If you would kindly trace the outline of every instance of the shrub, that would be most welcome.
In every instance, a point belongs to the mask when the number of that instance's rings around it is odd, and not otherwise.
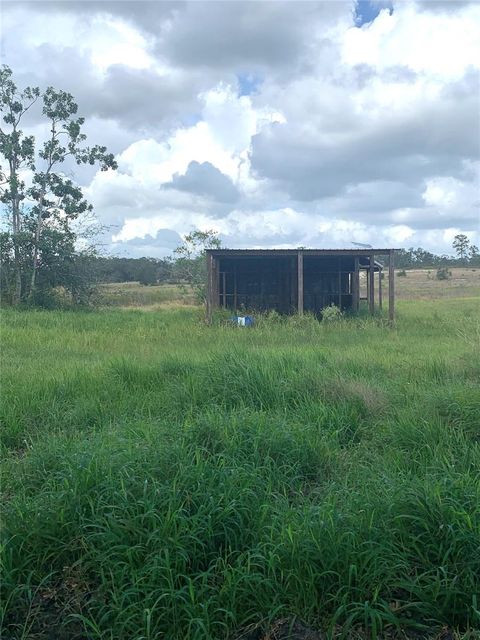
[[[302,314],[296,313],[288,317],[287,321],[288,325],[297,329],[304,330],[302,329],[314,331],[318,329],[319,325],[317,317],[313,314],[309,312],[306,312]]]
[[[407,275],[406,271],[404,270],[406,269],[403,269],[397,272],[397,274],[398,277],[406,277]]]
[[[343,318],[343,314],[340,308],[334,304],[331,305],[322,309],[322,317],[323,321],[331,323],[332,322],[337,322]]]
[[[439,267],[436,273],[436,279],[439,280],[447,280],[451,278],[452,272],[447,268],[449,267]]]

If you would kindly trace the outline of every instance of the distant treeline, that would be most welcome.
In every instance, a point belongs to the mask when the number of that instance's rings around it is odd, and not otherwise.
[[[174,263],[169,260],[143,257],[139,258],[107,257],[92,257],[91,263],[95,276],[96,281],[104,283],[137,282],[146,285],[165,283],[178,280]]]
[[[145,285],[149,285],[165,283],[177,283],[184,280],[183,273],[174,260],[150,258],[96,257],[91,259],[97,282],[110,283],[131,282],[135,281]],[[462,259],[446,255],[437,255],[420,247],[416,248],[402,249],[395,252],[395,267],[400,269],[417,268],[429,268],[445,266],[480,266],[480,255],[476,254]],[[388,256],[382,257],[381,261],[388,265]]]
[[[462,258],[450,256],[445,254],[440,255],[432,253],[420,247],[416,248],[412,248],[406,249],[400,249],[395,252],[395,266],[400,269],[417,268],[427,268],[447,266],[480,266],[480,254],[475,252]],[[383,261],[388,266],[388,255]]]

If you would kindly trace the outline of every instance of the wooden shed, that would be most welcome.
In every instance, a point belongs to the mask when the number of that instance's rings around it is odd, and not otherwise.
[[[394,320],[394,249],[213,249],[207,251],[208,285],[207,302],[209,314],[217,307],[229,308],[233,311],[258,311],[275,310],[282,314],[310,312],[320,316],[323,308],[335,304],[343,310],[355,312],[359,310],[361,300],[366,300],[370,313],[383,306],[382,276],[384,265],[375,258],[388,255],[388,306],[390,319]]]

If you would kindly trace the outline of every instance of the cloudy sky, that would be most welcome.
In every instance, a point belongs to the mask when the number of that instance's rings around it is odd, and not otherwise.
[[[105,240],[107,250],[117,255],[160,256],[169,254],[191,228],[218,230],[226,247],[351,247],[353,242],[396,247],[422,246],[436,252],[451,252],[452,237],[461,230],[480,245],[479,182],[480,154],[480,2],[452,1],[256,1],[166,2],[74,0],[2,2],[1,8],[2,62],[12,66],[17,84],[51,85],[71,92],[76,98],[91,143],[105,144],[116,156],[120,168],[115,172],[76,171],[76,179],[83,185],[100,221],[110,228]],[[41,138],[41,122],[32,117],[29,128]]]

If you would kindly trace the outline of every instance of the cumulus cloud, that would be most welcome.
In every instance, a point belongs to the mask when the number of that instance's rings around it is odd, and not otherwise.
[[[172,181],[163,185],[163,187],[208,196],[221,202],[232,203],[238,200],[239,196],[239,192],[229,177],[225,175],[209,162],[199,163],[193,160],[188,166],[186,173],[184,175],[174,174]]]
[[[76,97],[90,141],[107,145],[117,156],[119,171],[94,174],[90,168],[66,167],[84,187],[101,221],[110,228],[110,250],[127,255],[165,255],[192,227],[218,230],[226,246],[349,246],[352,241],[399,246],[419,244],[436,251],[448,251],[455,232],[463,231],[480,243],[478,161],[480,157],[479,89],[480,77],[480,6],[475,2],[371,2],[368,11],[353,2],[256,2],[202,2],[28,1],[3,3],[3,62],[11,65],[19,84],[51,85],[68,90]],[[30,112],[26,125],[41,138],[41,113]]]

